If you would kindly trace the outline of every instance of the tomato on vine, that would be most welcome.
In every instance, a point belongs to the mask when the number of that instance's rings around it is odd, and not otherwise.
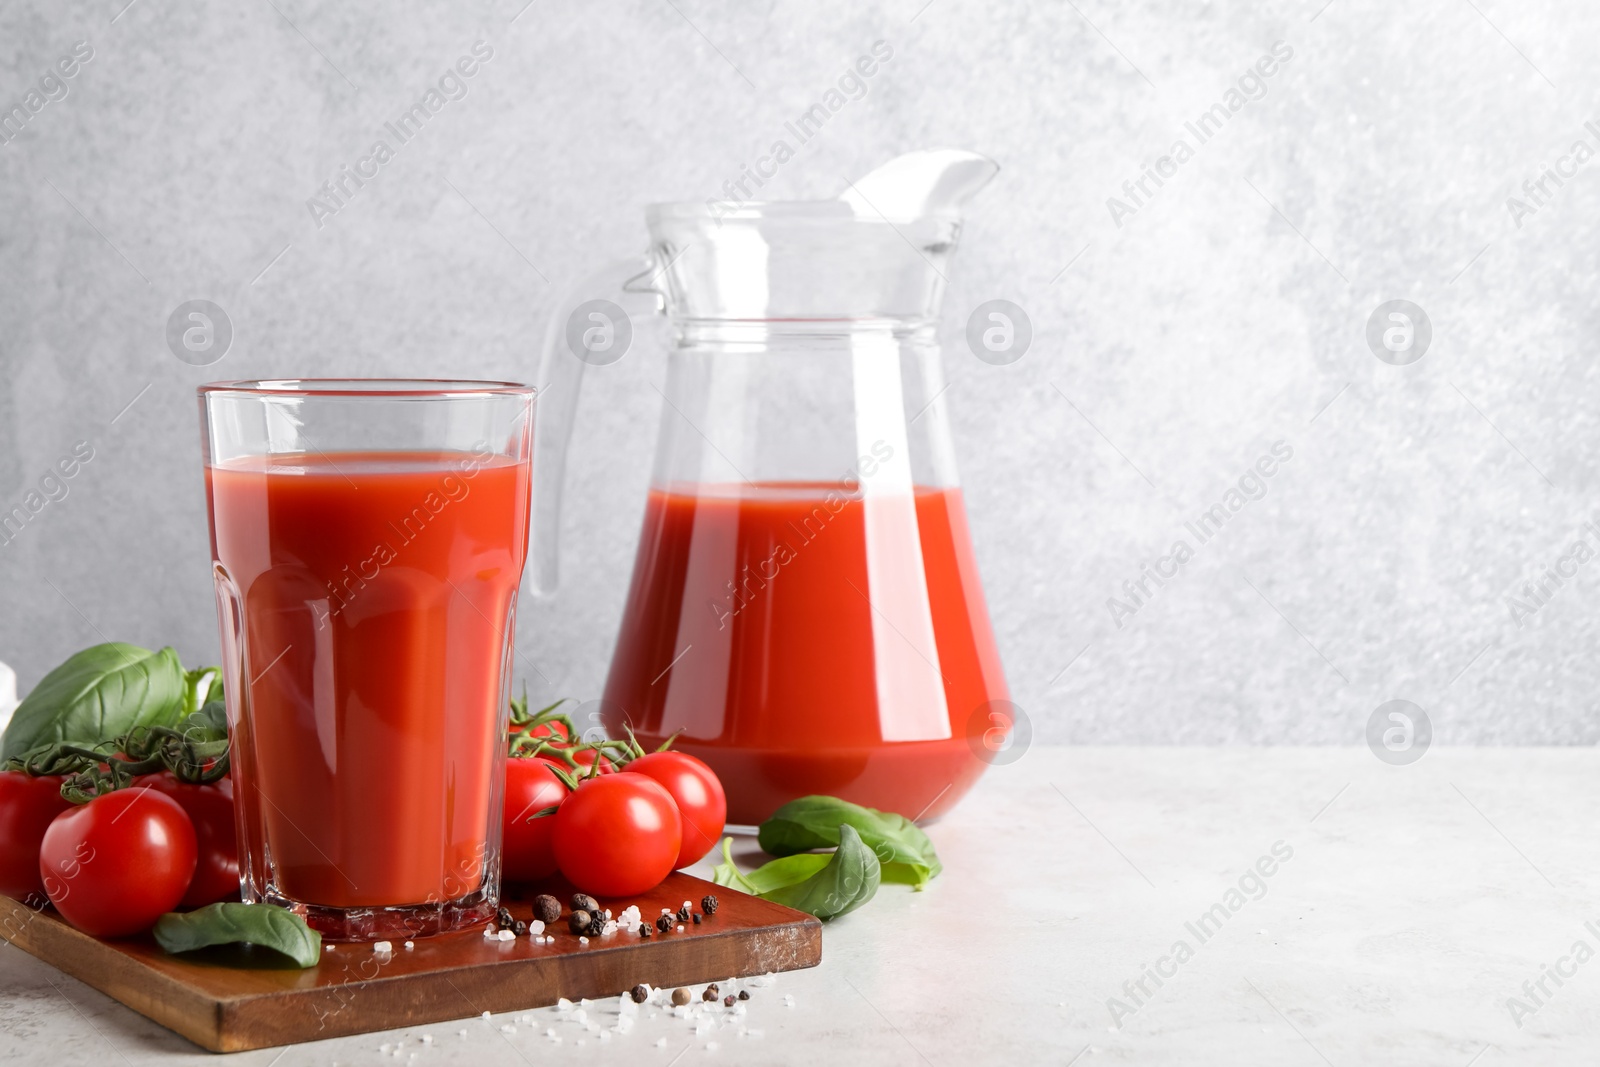
[[[659,884],[673,869],[682,842],[682,820],[675,802],[665,788],[648,776],[621,771],[584,778],[553,816],[553,848],[560,872],[580,890],[600,897],[621,897],[641,893]]]
[[[179,905],[197,868],[197,847],[194,826],[179,802],[153,789],[136,786],[107,793],[58,815],[45,832],[41,845],[39,873],[49,899],[67,923],[98,938],[127,936],[148,929],[158,918]]]

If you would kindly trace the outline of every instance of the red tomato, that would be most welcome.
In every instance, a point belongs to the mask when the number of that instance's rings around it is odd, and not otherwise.
[[[195,784],[181,782],[169,771],[139,779],[139,784],[148,786],[176,800],[190,818],[196,835],[197,863],[194,875],[180,903],[186,909],[221,901],[237,901],[240,897],[240,878],[235,815],[231,779],[225,777],[213,783]]]
[[[707,854],[720,839],[725,824],[727,805],[723,787],[712,769],[699,759],[685,753],[669,750],[638,757],[627,764],[626,771],[646,775],[661,784],[674,799],[683,821],[681,847],[673,869],[686,868]]]
[[[100,796],[59,815],[50,825],[42,840],[39,872],[50,900],[64,919],[78,929],[98,937],[128,936],[149,928],[157,918],[178,906],[195,872],[197,851],[195,829],[179,802],[152,789],[136,786]]]
[[[623,897],[641,893],[659,884],[672,870],[681,845],[682,821],[671,795],[653,779],[643,775],[619,772],[584,781],[564,802],[554,818],[553,848],[561,873],[580,890],[601,897]]]
[[[32,895],[43,899],[44,887],[40,877],[39,858],[41,842],[48,827],[55,817],[73,805],[59,796],[63,779],[58,776],[32,777],[20,771],[0,771],[0,893],[21,901]]]
[[[511,758],[506,761],[506,782],[504,806],[502,863],[504,880],[515,882],[533,881],[555,873],[557,866],[553,851],[552,838],[555,816],[532,818],[536,812],[563,803],[569,792],[545,760],[533,758]]]

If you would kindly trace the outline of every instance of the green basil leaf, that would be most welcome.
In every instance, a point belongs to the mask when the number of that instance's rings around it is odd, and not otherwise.
[[[732,837],[724,837],[722,844],[723,862],[713,867],[713,881],[716,885],[733,888],[754,895],[757,891],[752,883],[740,872],[731,855]]]
[[[828,920],[846,914],[870,900],[880,885],[881,873],[879,860],[852,825],[844,824],[839,827],[839,847],[832,855],[795,856],[773,862],[781,864],[797,860],[825,859],[824,865],[802,881],[757,894],[763,898]],[[775,864],[766,864],[756,875]]]
[[[831,854],[817,853],[806,853],[774,860],[746,874],[739,871],[731,856],[731,838],[725,838],[723,844],[724,862],[713,868],[713,880],[716,884],[738,889],[753,895],[762,895],[803,882],[825,867],[831,861]]]
[[[88,746],[111,740],[139,726],[171,726],[184,716],[185,674],[172,647],[155,652],[124,643],[106,643],[81,650],[45,676],[17,708],[0,742],[0,759],[12,757],[42,745],[57,742],[72,742]]]
[[[168,913],[157,920],[153,932],[157,942],[167,953],[178,953],[218,945],[246,943],[276,951],[291,959],[303,968],[315,966],[320,960],[322,938],[294,913],[275,905],[226,902],[213,904],[188,913]]]
[[[184,671],[184,698],[182,711],[184,716],[191,715],[199,710],[208,702],[222,699],[221,671],[219,667],[211,666]]]
[[[784,805],[759,827],[759,842],[763,850],[774,856],[786,856],[839,845],[841,825],[852,826],[881,862],[885,881],[912,885],[920,889],[943,870],[930,838],[910,820],[896,813],[878,811],[829,796],[807,796]]]
[[[176,727],[188,741],[199,743],[226,740],[228,736],[225,706],[220,698],[215,700],[210,700],[197,711],[183,719]]]

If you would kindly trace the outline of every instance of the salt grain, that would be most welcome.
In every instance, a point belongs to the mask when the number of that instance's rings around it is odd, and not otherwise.
[[[661,1037],[655,1043],[655,1047],[660,1048],[666,1047],[667,1043],[667,1038]]]
[[[507,929],[503,929],[498,932],[497,939],[502,942],[513,941],[516,935],[512,930]]]
[[[528,930],[529,934],[536,938],[544,934],[545,926],[545,922],[535,919],[529,923]]]
[[[374,953],[381,954],[388,954],[392,953],[392,944],[388,941],[381,941],[373,944],[372,949]]]
[[[557,1007],[558,1011],[566,1012],[571,1011],[573,1007],[573,1003],[565,997],[558,998]]]
[[[676,926],[676,932],[680,933],[684,932],[685,928],[681,923]]]
[[[590,939],[586,936],[581,936],[579,939],[580,944],[588,944]]]

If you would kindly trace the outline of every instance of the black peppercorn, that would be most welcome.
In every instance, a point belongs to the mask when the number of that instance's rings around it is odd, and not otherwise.
[[[692,921],[696,926],[702,923],[702,917],[701,913],[697,912],[692,915]]]
[[[702,993],[702,1000],[706,1002],[714,1002],[719,998],[715,987],[709,987]]]
[[[551,895],[541,894],[534,899],[533,906],[534,914],[536,918],[548,924],[560,920],[562,910],[559,901]]]
[[[602,911],[597,901],[591,896],[579,892],[571,897],[571,907],[575,910],[584,910],[594,914]]]
[[[737,1000],[736,996],[729,994],[723,998],[723,1005],[730,1008],[734,1006]]]
[[[588,936],[594,937],[599,936],[604,932],[604,928],[607,921],[602,913],[597,912],[590,915],[589,922],[585,931]]]
[[[586,933],[591,921],[591,914],[585,910],[579,909],[571,912],[568,921],[570,931],[575,935],[582,935]]]
[[[640,923],[638,929],[638,933],[641,938],[648,938],[652,936],[651,931],[651,927],[645,923]]]
[[[526,922],[521,921],[516,921],[512,927],[514,933],[519,937],[524,936],[527,932],[528,927]]]
[[[648,999],[649,995],[649,990],[644,984],[637,984],[630,992],[630,996],[635,1003],[642,1003]]]
[[[665,933],[671,930],[673,925],[672,916],[664,914],[656,920],[656,926],[661,932]]]
[[[718,905],[718,900],[716,896],[708,894],[702,898],[701,905],[703,910],[706,915],[712,915],[716,912]]]
[[[740,990],[737,995],[737,999],[742,1000],[750,1000],[750,995],[747,990]]]
[[[502,928],[509,928],[513,927],[515,920],[507,908],[501,905],[497,910],[496,915],[496,922]]]
[[[677,914],[678,921],[682,923],[686,923],[690,921],[691,916],[690,907],[686,904],[680,908]]]

